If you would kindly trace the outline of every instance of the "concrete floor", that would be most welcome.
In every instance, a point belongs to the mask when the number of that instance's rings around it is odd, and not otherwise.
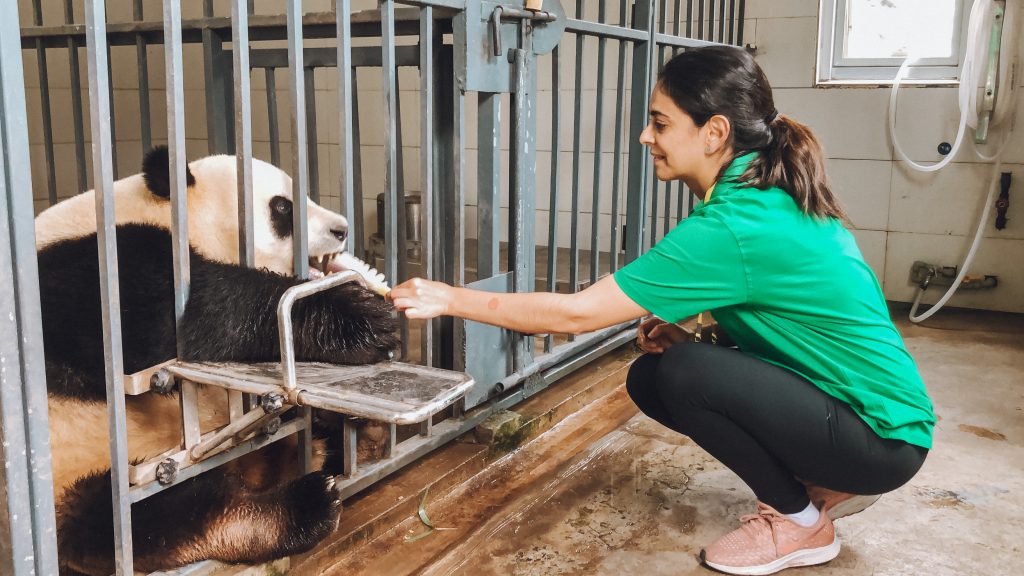
[[[700,566],[696,557],[701,547],[738,525],[737,517],[754,509],[753,495],[737,478],[684,437],[674,434],[639,414],[619,387],[515,452],[492,463],[445,494],[435,494],[425,509],[435,526],[449,529],[407,542],[426,528],[415,515],[332,558],[319,573],[354,575],[483,575],[642,574],[646,576],[714,573]],[[934,448],[920,473],[909,484],[883,498],[864,513],[836,522],[843,548],[839,556],[828,565],[790,570],[797,575],[1024,575],[1024,316],[944,311],[923,327],[897,321],[911,352],[918,361],[939,415]]]

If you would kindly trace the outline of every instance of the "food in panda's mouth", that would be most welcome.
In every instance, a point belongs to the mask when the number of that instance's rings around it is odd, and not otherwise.
[[[312,279],[320,278],[327,274],[348,270],[355,271],[362,276],[370,290],[382,296],[386,297],[390,290],[384,275],[362,260],[347,252],[325,254],[318,258],[310,257],[310,275]]]

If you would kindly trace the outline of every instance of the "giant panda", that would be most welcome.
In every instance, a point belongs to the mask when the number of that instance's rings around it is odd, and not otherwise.
[[[210,241],[220,234],[195,225],[203,220],[190,213],[191,279],[188,303],[180,323],[175,327],[171,238],[165,223],[140,208],[118,212],[117,241],[124,372],[130,373],[176,356],[177,337],[181,336],[183,360],[277,361],[278,357],[276,305],[284,291],[302,280],[275,271],[290,253],[291,217],[279,199],[291,188],[284,173],[268,165],[268,171],[258,187],[266,210],[257,211],[257,261],[267,269],[249,269],[227,262],[231,251]],[[78,211],[91,212],[92,203],[70,208],[57,204],[38,229],[40,286],[49,406],[50,439],[57,518],[58,557],[62,574],[111,574],[114,568],[109,448],[96,233]],[[341,504],[332,476],[341,470],[340,454],[328,451],[318,471],[293,479],[286,472],[296,469],[293,446],[286,440],[198,476],[134,504],[131,509],[135,568],[147,571],[167,569],[205,559],[254,564],[311,549],[335,528]],[[399,341],[392,305],[354,283],[298,301],[293,316],[297,357],[301,360],[362,364],[386,360]],[[129,459],[138,462],[180,444],[180,412],[177,394],[126,396]],[[235,194],[232,156],[219,156],[189,164],[189,211],[203,205],[209,227],[234,219],[233,203],[215,196]],[[136,195],[136,207],[159,202],[167,181],[166,151],[148,155],[141,175],[119,181],[118,200]],[[310,260],[321,262],[344,246],[344,218],[325,210],[309,219],[320,218],[331,238],[310,232]],[[203,388],[200,393],[204,431],[227,422],[226,392]]]
[[[189,162],[186,169],[189,242],[201,255],[218,262],[238,262],[238,213],[236,156],[213,155]],[[255,267],[286,274],[292,273],[292,180],[288,174],[271,164],[254,158],[252,162]],[[170,230],[170,189],[167,147],[161,146],[150,151],[144,158],[142,172],[113,182],[113,190],[116,223],[148,223]],[[62,239],[72,238],[96,232],[95,192],[91,190],[60,202],[40,213],[35,220],[37,250]],[[311,266],[322,267],[320,257],[344,250],[348,229],[346,218],[307,200],[308,251]]]

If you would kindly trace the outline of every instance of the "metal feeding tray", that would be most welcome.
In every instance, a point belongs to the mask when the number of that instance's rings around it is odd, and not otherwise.
[[[385,362],[371,365],[345,366],[312,362],[294,362],[296,387],[290,390],[283,386],[284,376],[281,363],[252,363],[176,362],[164,368],[174,376],[197,383],[216,386],[251,394],[277,393],[293,398],[296,404],[396,424],[412,424],[421,422],[460,399],[474,384],[474,379],[465,373],[398,362]]]
[[[176,362],[163,368],[172,375],[195,383],[217,386],[240,392],[262,395],[279,393],[286,404],[307,406],[394,424],[413,424],[423,422],[464,396],[475,382],[467,373],[398,362],[386,362],[368,365],[339,365],[315,362],[295,362],[291,311],[294,301],[347,282],[356,281],[366,285],[365,279],[357,272],[345,271],[290,287],[281,298],[277,309],[281,359],[278,363],[203,362]]]

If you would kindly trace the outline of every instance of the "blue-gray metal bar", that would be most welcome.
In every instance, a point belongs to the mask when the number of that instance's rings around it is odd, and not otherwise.
[[[166,102],[168,118],[168,136],[169,168],[171,199],[171,229],[173,241],[175,308],[176,321],[182,317],[188,296],[190,273],[186,179],[186,163],[184,118],[183,57],[181,35],[181,16],[179,6],[169,2],[164,4],[164,19],[166,87]],[[183,342],[179,333],[177,344],[179,355],[183,352]]]
[[[673,29],[673,36],[679,36],[681,16],[681,0],[675,0],[674,6]],[[678,48],[673,48],[673,56],[678,52]]]
[[[687,48],[714,45],[718,43],[708,40],[700,40],[678,37],[663,33],[657,33],[654,35],[656,43],[660,46],[682,48]]]
[[[36,45],[37,65],[40,84],[40,93],[42,125],[44,140],[44,153],[47,176],[48,201],[51,206],[57,202],[55,166],[53,146],[53,140],[51,106],[49,87],[47,59],[46,50],[43,44],[42,38],[36,38]],[[33,22],[35,26],[43,26],[43,21],[40,0],[32,0]]]
[[[140,137],[143,150],[148,150],[152,147],[151,126],[151,115],[149,97],[149,75],[147,42],[143,36],[139,35],[136,39],[136,56],[137,60],[139,111],[140,121]],[[133,21],[144,21],[143,0],[133,0]]]
[[[314,69],[307,66],[304,70],[306,105],[306,122],[309,146],[307,150],[308,156],[309,186],[309,194],[314,202],[320,203],[318,143],[316,107],[315,82]]]
[[[339,114],[339,184],[342,212],[346,217],[349,225],[348,250],[357,256],[362,257],[363,233],[362,229],[363,221],[356,218],[356,206],[360,200],[355,194],[354,173],[356,169],[353,155],[355,126],[353,120],[353,108],[356,97],[353,87],[352,73],[351,16],[350,0],[335,0],[335,9],[337,21],[337,55]]]
[[[560,49],[556,46],[551,53],[551,116],[552,120],[551,137],[551,161],[549,187],[549,217],[547,271],[547,290],[554,293],[557,288],[558,219],[558,198],[561,163],[559,153],[559,146],[561,138],[561,103],[560,92],[561,88]],[[550,334],[544,338],[544,352],[549,353],[553,349],[554,336]]]
[[[293,166],[292,217],[293,273],[300,278],[308,278],[308,265],[307,195],[309,188],[307,148],[305,87],[303,73],[302,0],[287,0],[287,42],[289,51],[290,89],[292,108],[291,124],[293,152]],[[298,408],[301,419],[305,421],[305,426],[299,437],[299,461],[301,471],[311,471],[312,457],[311,410],[307,407]]]
[[[606,43],[607,39],[601,36],[598,40],[595,128],[593,167],[593,185],[591,217],[590,272],[590,284],[596,283],[599,275],[600,259],[600,212],[602,161],[601,157],[604,119],[604,83]],[[603,24],[606,19],[606,0],[600,0],[599,5],[598,21]]]
[[[423,275],[427,278],[434,278],[435,270],[432,254],[437,247],[434,241],[434,148],[433,144],[434,124],[434,33],[433,10],[432,6],[423,6],[420,12],[420,100],[421,104],[420,167],[421,202],[423,229],[420,254]],[[435,366],[436,362],[435,356],[433,320],[427,320],[421,332],[421,362],[427,366]]]
[[[570,228],[569,273],[569,293],[578,292],[579,280],[579,237],[580,183],[582,135],[581,111],[582,107],[584,34],[577,32],[575,48],[574,125],[572,159],[572,176]],[[583,4],[582,0],[576,0],[576,15],[581,17]]]
[[[361,155],[360,122],[359,118],[357,70],[353,67],[349,72],[351,84],[352,121],[351,126],[352,145],[351,149],[352,161],[350,165],[353,183],[353,202],[351,210],[354,221],[358,224],[364,223],[362,202],[363,194],[363,189],[361,169]],[[364,235],[357,230],[356,237],[351,239],[355,242],[351,250],[354,254],[359,255],[363,254]]]
[[[678,225],[684,218],[684,203],[685,197],[688,191],[684,184],[680,182],[677,189],[676,204],[675,224]]]
[[[89,188],[88,183],[85,153],[84,118],[83,104],[81,94],[81,84],[78,46],[74,38],[68,37],[67,41],[73,120],[73,124],[75,139],[74,145],[76,162],[77,192],[83,192]],[[74,20],[73,0],[64,0],[64,16],[65,24],[73,24]]]
[[[658,228],[657,224],[659,209],[659,195],[662,187],[652,170],[651,207],[650,220],[651,224],[649,245],[652,246],[656,243],[657,239]],[[658,26],[660,33],[664,34],[667,27],[667,0],[660,0],[659,5],[659,9]],[[657,60],[653,67],[656,70],[661,68],[665,61],[665,45],[659,45],[657,51]],[[670,183],[666,183],[664,186],[666,198],[670,196]]]
[[[397,74],[397,65],[395,65],[395,84],[394,88],[395,100],[395,121],[396,127],[395,138],[396,158],[397,162],[395,170],[396,178],[396,187],[398,194],[400,211],[397,215],[395,233],[397,237],[395,243],[397,262],[397,275],[393,276],[393,286],[409,278],[408,269],[407,219],[409,209],[406,199],[404,179],[404,161],[402,131],[402,109],[400,95],[400,85]],[[398,316],[400,335],[400,359],[408,360],[409,324],[404,314]]]
[[[640,29],[641,30],[627,28],[624,24],[620,26],[583,20],[568,18],[567,21],[566,32],[575,33],[580,33],[590,36],[605,38],[628,40],[636,42],[644,42],[647,38],[647,34],[646,30]]]
[[[618,75],[616,87],[616,102],[614,152],[612,175],[611,224],[609,251],[610,255],[609,264],[609,272],[613,274],[619,267],[620,241],[619,237],[620,223],[620,192],[621,188],[622,138],[624,127],[623,115],[625,88],[625,66],[626,42],[620,39],[618,55]],[[621,3],[619,23],[626,25],[628,2]]]
[[[384,185],[384,222],[385,245],[384,272],[387,278],[394,280],[398,277],[398,257],[396,242],[398,237],[399,215],[399,201],[404,203],[399,194],[398,183],[397,133],[399,129],[396,116],[398,94],[396,89],[395,44],[394,5],[393,0],[379,0],[379,6],[381,22],[381,43],[382,57],[384,120],[384,152],[385,162]]]
[[[128,463],[123,375],[122,336],[119,309],[119,282],[114,211],[111,118],[106,36],[105,0],[86,0],[85,6],[89,91],[98,240],[99,250],[100,290],[101,294],[111,463],[111,479],[113,510],[115,572],[120,576],[133,574],[130,502],[128,492]]]
[[[225,153],[230,150],[226,116],[227,90],[225,83],[227,79],[220,67],[223,50],[223,42],[221,38],[215,31],[208,27],[204,27],[201,32],[204,64],[204,84],[206,95],[206,106],[208,146],[210,154],[219,153]],[[213,0],[203,0],[203,14],[205,18],[212,18],[214,14],[213,5]]]
[[[401,4],[405,5],[416,6],[426,8],[431,8],[435,7],[440,8],[451,8],[461,11],[465,10],[466,0],[402,0]]]
[[[692,37],[692,32],[693,0],[687,0],[686,19],[686,37]]]
[[[657,14],[652,2],[640,2],[635,5],[634,18],[632,24],[634,28],[645,27],[649,34],[649,40],[634,45],[632,69],[629,148],[626,225],[626,262],[631,261],[640,255],[643,249],[643,240],[647,224],[645,210],[649,182],[647,174],[650,160],[648,151],[639,142],[640,133],[648,123],[648,99],[653,83],[654,37]]]
[[[478,97],[477,145],[478,151],[478,187],[477,217],[478,233],[477,260],[477,279],[485,279],[494,276],[498,272],[500,239],[498,238],[501,191],[500,179],[501,175],[501,103],[502,97],[501,93],[479,92]]]
[[[288,0],[286,11],[290,77],[289,88],[292,106],[291,115],[292,150],[293,156],[292,169],[293,187],[292,194],[293,208],[292,212],[293,224],[293,273],[300,278],[308,278],[308,239],[307,218],[308,166],[307,160],[306,101],[305,95],[302,28],[302,0]]]
[[[727,42],[730,44],[734,43],[735,36],[736,22],[736,0],[729,0],[729,7],[730,21],[728,31],[728,38]]]
[[[0,559],[0,570],[20,574],[57,574],[55,516],[48,426],[46,383],[34,228],[31,171],[23,66],[21,58],[18,6],[13,2],[0,4],[0,198],[0,273],[12,280],[0,284],[0,354],[7,359],[4,370],[0,371],[0,429],[2,464],[0,471],[0,492],[6,496],[0,508],[0,541],[11,557]]]
[[[736,41],[736,45],[740,46],[744,46],[743,38],[746,0],[739,0],[738,15],[735,19],[737,27]]]
[[[697,39],[704,39],[704,28],[705,0],[697,0],[698,4],[697,29]]]
[[[671,216],[672,212],[672,194],[674,187],[677,191],[677,196],[682,197],[678,192],[678,185],[673,183],[672,181],[668,181],[665,186],[664,210],[663,237],[668,234],[672,226]]]
[[[231,6],[233,51],[235,148],[237,177],[239,264],[250,268],[255,266],[253,187],[252,162],[252,137],[250,51],[248,28],[249,8],[247,0],[233,0]]]
[[[514,50],[514,106],[511,153],[512,157],[512,180],[510,188],[510,232],[513,236],[509,250],[509,266],[512,272],[514,291],[518,293],[531,292],[535,289],[535,260],[536,240],[535,227],[536,191],[536,76],[533,64],[532,36],[527,31],[527,22],[522,20],[519,24],[520,32],[520,48]],[[515,370],[520,370],[533,361],[533,335],[517,334],[513,350],[513,365]]]
[[[117,149],[118,145],[116,135],[116,111],[114,89],[112,80],[113,76],[112,72],[110,55],[111,49],[109,45],[106,46],[107,54],[108,101],[111,103],[111,112],[109,120],[111,137],[111,144],[110,151],[112,171],[112,177],[117,181],[119,172],[117,156]]]
[[[280,134],[277,104],[276,81],[276,77],[275,68],[269,67],[265,69],[265,87],[267,99],[268,117],[268,127],[270,143],[271,163],[276,166],[281,166],[280,153]]]
[[[719,0],[719,23],[718,42],[723,43],[725,42],[726,9],[725,0]]]

